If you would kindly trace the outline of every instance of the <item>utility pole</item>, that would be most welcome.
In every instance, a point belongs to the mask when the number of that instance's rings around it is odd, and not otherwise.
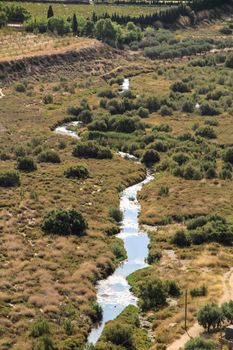
[[[185,293],[185,331],[187,331],[187,304],[188,292],[186,288]]]

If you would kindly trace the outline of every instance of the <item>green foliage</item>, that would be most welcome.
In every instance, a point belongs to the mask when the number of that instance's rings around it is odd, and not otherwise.
[[[55,350],[56,348],[52,339],[51,336],[46,334],[39,338],[35,341],[33,341],[32,348],[32,350]]]
[[[33,159],[30,157],[21,157],[17,159],[17,169],[23,171],[27,172],[31,172],[37,170],[37,166]]]
[[[87,223],[82,214],[77,211],[73,209],[69,210],[60,209],[56,209],[51,211],[45,215],[42,225],[42,229],[47,233],[57,234],[66,236],[67,235],[76,235],[78,236],[83,235],[88,227]]]
[[[14,187],[20,185],[20,178],[18,172],[12,171],[1,171],[0,174],[0,187]]]
[[[117,223],[120,223],[123,219],[123,215],[122,211],[118,208],[113,207],[109,209],[109,214],[110,218],[114,219]]]
[[[223,159],[224,161],[229,163],[232,164],[233,164],[233,148],[228,148],[224,153],[223,155]]]
[[[189,235],[186,231],[182,230],[178,230],[175,234],[173,238],[172,239],[172,243],[178,246],[179,247],[189,247],[191,244],[191,239]]]
[[[151,166],[160,161],[160,157],[158,152],[152,149],[149,149],[145,151],[142,157],[142,162],[147,166]]]
[[[142,118],[147,118],[149,115],[149,110],[147,108],[141,107],[138,109],[138,115]]]
[[[51,95],[45,95],[43,98],[43,103],[45,104],[49,104],[53,103],[53,96]]]
[[[161,186],[158,193],[159,196],[168,196],[169,194],[169,187],[165,186]]]
[[[89,177],[89,173],[87,168],[81,165],[76,165],[78,166],[68,168],[68,169],[64,171],[64,175],[68,178],[85,179]]]
[[[77,19],[76,14],[73,14],[72,21],[72,31],[74,35],[77,35],[78,33],[78,23]]]
[[[50,4],[48,10],[47,14],[47,18],[53,17],[54,15],[53,9],[51,5]]]
[[[176,282],[171,280],[172,281],[167,281],[167,284],[168,294],[173,297],[179,297],[181,295],[181,291],[180,288]]]
[[[200,286],[202,287],[193,288],[195,289],[190,290],[190,294],[193,298],[194,297],[206,296],[208,292],[207,287],[204,285]]]
[[[47,335],[50,334],[50,326],[47,319],[43,317],[40,317],[39,319],[35,321],[36,322],[32,325],[31,334],[34,338],[35,338],[39,337],[43,335]]]
[[[67,34],[71,31],[70,24],[61,17],[58,17],[54,16],[50,18],[49,17],[47,24],[47,30],[51,32],[59,35],[63,35]]]
[[[97,39],[107,43],[113,46],[116,46],[117,36],[117,30],[113,23],[110,19],[101,19],[97,21],[95,25],[95,35]]]
[[[188,100],[184,102],[182,106],[182,111],[186,113],[193,113],[194,111],[195,106],[193,102]]]
[[[133,328],[130,326],[126,324],[123,325],[123,324],[119,322],[115,322],[112,324],[110,323],[106,328],[104,332],[105,337],[107,342],[110,342],[116,345],[119,345],[124,344],[124,347],[129,350],[134,350],[135,348],[133,342]]]
[[[94,313],[92,316],[93,323],[94,322],[100,322],[102,320],[103,314],[103,310],[100,304],[97,303],[99,302],[93,302],[92,306]]]
[[[59,156],[55,151],[51,150],[47,150],[42,152],[38,155],[38,162],[55,163],[60,163],[61,161],[60,157]]]
[[[112,251],[114,255],[117,259],[122,260],[126,259],[127,256],[126,253],[124,246],[121,241],[116,241],[118,242],[114,242],[111,246]]]
[[[216,107],[206,102],[207,103],[203,103],[200,108],[200,112],[202,116],[214,116],[219,114],[220,113]]]
[[[176,83],[172,84],[171,89],[173,92],[185,93],[190,92],[190,89],[187,84],[180,81],[177,81],[179,82],[174,82]]]
[[[185,345],[184,349],[187,350],[213,350],[215,349],[215,345],[213,341],[212,340],[208,340],[204,338],[200,337],[196,337],[189,340]]]
[[[162,255],[161,251],[155,248],[154,250],[150,245],[149,247],[149,253],[147,259],[148,264],[152,264],[158,262],[159,262],[162,257]]]
[[[195,135],[198,136],[203,137],[209,139],[213,139],[217,137],[217,136],[213,128],[208,126],[206,127],[201,127],[196,130]]]
[[[74,332],[74,325],[70,319],[68,318],[63,322],[63,326],[66,334],[68,335],[72,335]]]
[[[76,157],[90,158],[105,159],[111,159],[112,157],[112,153],[110,149],[106,147],[100,146],[96,143],[92,141],[87,141],[89,142],[84,142],[77,144],[73,151],[73,155]]]
[[[204,327],[205,331],[206,329],[208,333],[209,332],[212,327],[214,329],[220,326],[223,320],[223,314],[221,309],[217,304],[211,303],[213,304],[207,304],[202,307],[201,308],[198,313],[197,317],[198,321],[199,324]]]
[[[146,280],[142,282],[139,286],[139,294],[140,302],[142,310],[146,311],[147,310],[160,308],[166,304],[166,299],[168,296],[168,292],[166,283],[165,283],[158,278],[147,278]]]
[[[16,91],[21,93],[26,91],[26,86],[22,83],[18,83],[15,85],[15,89]]]
[[[229,68],[233,69],[233,54],[230,54],[227,58],[225,64],[226,67]]]

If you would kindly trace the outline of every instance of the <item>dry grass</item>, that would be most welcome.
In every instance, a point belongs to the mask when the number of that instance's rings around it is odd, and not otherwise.
[[[229,219],[232,219],[232,205],[233,185],[231,181],[213,180],[189,181],[164,173],[164,174],[157,175],[155,180],[144,187],[140,195],[142,206],[142,210],[140,218],[141,222],[150,225],[154,225],[166,216],[184,215],[197,215],[218,213],[225,216]],[[169,196],[166,197],[162,197],[158,195],[161,186],[169,186]]]
[[[70,49],[78,48],[92,41],[86,38],[79,38],[72,36],[67,36],[63,37],[59,36],[53,36],[45,34],[34,34],[22,32],[8,31],[0,31],[0,47],[1,45],[0,61],[1,61],[29,56],[49,54]]]

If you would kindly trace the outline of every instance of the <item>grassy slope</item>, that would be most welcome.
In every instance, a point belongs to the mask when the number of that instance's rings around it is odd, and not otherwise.
[[[71,155],[75,143],[72,139],[52,133],[49,128],[56,122],[64,117],[67,106],[77,103],[81,96],[89,99],[90,103],[96,102],[92,95],[93,91],[104,83],[101,79],[92,80],[92,88],[79,87],[74,94],[59,92],[54,93],[55,103],[51,106],[42,105],[41,99],[44,93],[52,92],[52,87],[58,83],[39,82],[31,81],[33,88],[32,96],[16,93],[13,84],[4,89],[5,97],[1,100],[0,115],[1,149],[11,155],[16,148],[23,147],[33,153],[32,139],[43,147],[47,146],[60,153],[62,164],[39,164],[36,173],[21,173],[21,186],[15,189],[1,189],[1,269],[0,316],[2,328],[1,342],[12,340],[15,349],[19,348],[30,349],[29,331],[32,320],[42,313],[54,320],[59,314],[64,320],[65,310],[71,302],[74,308],[76,324],[74,336],[83,340],[90,325],[90,320],[87,316],[92,313],[91,305],[95,297],[94,282],[113,268],[117,262],[110,248],[114,238],[107,238],[103,230],[112,225],[108,218],[108,211],[111,206],[117,206],[119,201],[119,189],[144,177],[144,170],[142,166],[124,160],[118,156],[114,156],[113,160],[79,160]],[[81,238],[44,236],[40,228],[42,218],[47,211],[56,207],[73,208],[82,211],[89,223],[89,229],[86,236]],[[85,164],[90,171],[90,178],[84,181],[68,180],[63,175],[64,169],[77,164]],[[53,336],[60,344],[66,337],[62,323],[53,321]],[[0,170],[15,169],[16,160],[0,161]],[[62,139],[67,146],[61,150],[58,145]]]

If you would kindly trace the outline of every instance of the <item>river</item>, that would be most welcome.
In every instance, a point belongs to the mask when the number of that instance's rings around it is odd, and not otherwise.
[[[123,240],[127,255],[127,259],[116,269],[114,273],[105,279],[98,282],[96,287],[97,289],[97,300],[103,310],[103,317],[101,322],[98,326],[93,328],[88,337],[88,342],[94,344],[97,342],[105,326],[106,322],[114,319],[129,305],[137,305],[137,299],[130,290],[130,287],[127,281],[127,276],[134,272],[147,266],[146,259],[148,255],[148,250],[149,238],[146,232],[140,231],[138,219],[140,211],[140,205],[137,199],[137,196],[142,187],[153,179],[153,176],[148,175],[144,181],[127,188],[121,193],[120,200],[120,208],[123,213],[123,220],[121,224],[121,230],[117,237]],[[57,133],[70,136],[75,138],[79,138],[76,132],[69,130],[69,126],[79,125],[79,122],[71,122],[57,127],[54,131]],[[128,79],[125,79],[122,86],[122,90],[124,91],[129,89],[129,83]],[[119,152],[119,155],[129,158],[131,162],[136,159],[132,155]]]

